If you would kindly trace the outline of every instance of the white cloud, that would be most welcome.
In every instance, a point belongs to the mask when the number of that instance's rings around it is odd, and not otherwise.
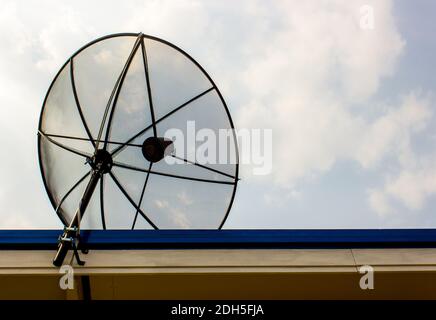
[[[385,179],[384,185],[371,191],[369,199],[373,209],[383,217],[386,213],[392,212],[395,205],[400,205],[408,209],[409,212],[416,212],[422,209],[425,205],[427,200],[436,195],[436,169],[434,165],[436,161],[436,155],[426,156],[421,156],[413,154],[412,161],[402,166],[395,175],[387,175]]]
[[[75,39],[75,41],[85,43],[90,36],[95,36],[96,34],[92,27],[87,26],[87,23],[81,19],[79,12],[70,7],[66,6],[60,8],[59,12],[54,16],[50,20],[39,33],[38,38],[36,39],[39,50],[41,50],[41,56],[36,62],[36,67],[53,72],[57,71],[59,67],[77,48],[73,48],[68,43],[70,38]]]
[[[420,168],[419,170],[410,172],[406,170],[402,172],[398,177],[391,181],[386,186],[386,193],[402,201],[409,209],[416,210],[421,209],[424,203],[425,198],[433,194],[436,194],[436,173],[434,169],[430,167],[431,168]]]
[[[299,200],[301,197],[301,192],[298,192],[300,191],[293,189],[285,190],[278,188],[269,188],[269,190],[264,193],[263,198],[264,201],[267,205],[277,207],[282,207],[286,206],[287,202],[292,199],[293,200]]]
[[[285,186],[293,186],[302,179],[327,171],[340,159],[355,159],[367,167],[373,165],[384,155],[389,143],[397,140],[398,136],[386,137],[386,142],[377,148],[372,145],[374,139],[365,135],[377,135],[377,130],[383,130],[383,118],[389,123],[391,117],[401,117],[396,109],[389,110],[392,115],[379,111],[380,116],[374,120],[365,119],[366,110],[356,109],[353,104],[366,104],[379,87],[380,80],[392,73],[404,44],[394,24],[390,1],[371,2],[376,16],[376,25],[373,31],[359,29],[359,7],[364,2],[323,1],[319,2],[307,2],[279,3],[281,29],[274,33],[265,31],[265,42],[257,47],[243,73],[242,81],[251,98],[241,109],[238,115],[238,125],[253,127],[271,127],[274,131],[274,178],[276,182]],[[392,135],[396,135],[413,123],[399,123]],[[421,120],[412,118],[411,122]]]
[[[155,202],[155,206],[160,209],[168,208],[169,204],[167,201],[163,200],[158,200],[158,199],[153,202]]]
[[[185,191],[183,191],[178,194],[177,193],[177,197],[180,202],[183,206],[189,206],[193,204],[193,199],[190,197],[188,195]]]
[[[191,228],[191,223],[186,215],[184,211],[177,208],[171,208],[170,211],[170,219],[172,223],[175,227],[183,229],[187,229]]]
[[[171,205],[168,201],[164,200],[158,200],[158,199],[154,201],[154,203],[157,208],[161,210],[160,212],[166,216],[165,218],[170,222],[170,225],[185,229],[190,227],[191,223],[186,215],[183,211],[184,210],[179,209],[177,205]],[[181,202],[182,200],[178,197]]]
[[[362,137],[357,142],[355,158],[364,168],[370,168],[377,164],[385,155],[394,153],[401,162],[408,162],[411,155],[410,142],[412,136],[425,128],[432,115],[429,98],[420,97],[419,94],[413,92],[402,98],[398,107],[388,107],[383,115],[362,127]]]
[[[371,189],[369,190],[368,191],[368,199],[370,207],[381,216],[386,216],[391,213],[393,209],[390,205],[386,195],[384,192],[380,192],[380,190]]]

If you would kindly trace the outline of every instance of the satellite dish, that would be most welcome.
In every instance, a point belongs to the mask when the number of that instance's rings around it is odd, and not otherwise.
[[[194,120],[196,131],[203,129],[213,130],[218,138],[220,129],[231,129],[229,152],[239,156],[232,118],[219,90],[211,78],[197,62],[181,49],[164,40],[143,34],[126,33],[106,36],[83,46],[63,65],[51,84],[45,98],[40,118],[38,134],[38,147],[40,167],[45,187],[53,207],[66,228],[60,239],[58,253],[53,264],[61,265],[69,248],[74,248],[81,227],[89,229],[218,229],[223,227],[232,205],[238,181],[238,162],[205,164],[197,163],[192,156],[195,151],[175,148],[177,138],[165,137],[169,129],[177,129],[186,136],[190,134],[188,124]],[[169,163],[168,158],[172,158],[174,164]],[[202,143],[196,142],[195,147]]]

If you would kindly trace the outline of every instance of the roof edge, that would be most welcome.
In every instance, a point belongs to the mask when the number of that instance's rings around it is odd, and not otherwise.
[[[82,246],[91,249],[185,249],[194,248],[215,249],[229,248],[233,249],[258,248],[387,248],[436,247],[436,229],[301,229],[297,230],[269,229],[230,229],[225,230],[81,230]],[[0,249],[7,249],[12,250],[27,249],[44,250],[57,248],[58,238],[62,231],[58,230],[0,230]]]

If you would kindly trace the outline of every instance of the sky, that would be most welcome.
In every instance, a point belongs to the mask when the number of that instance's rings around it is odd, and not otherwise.
[[[430,1],[385,0],[277,1],[92,1],[0,1],[0,104],[0,228],[59,228],[61,224],[50,204],[43,185],[37,159],[37,129],[43,98],[55,74],[70,55],[83,45],[103,35],[121,32],[140,32],[166,39],[190,53],[209,73],[223,94],[237,128],[273,129],[272,172],[264,176],[254,175],[251,165],[241,166],[242,178],[225,228],[436,228],[436,180],[436,134],[435,103],[436,77],[433,67],[436,54],[435,21],[432,17],[436,4]],[[372,28],[362,27],[362,7],[374,10]]]

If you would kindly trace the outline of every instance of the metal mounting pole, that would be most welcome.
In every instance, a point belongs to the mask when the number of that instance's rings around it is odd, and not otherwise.
[[[94,170],[89,181],[82,198],[78,209],[75,214],[69,226],[64,229],[64,233],[61,235],[60,239],[57,253],[53,261],[53,264],[58,267],[62,266],[64,260],[69,249],[73,248],[75,244],[74,243],[77,237],[77,231],[79,227],[81,220],[84,214],[89,203],[93,193],[103,173],[101,170]]]

